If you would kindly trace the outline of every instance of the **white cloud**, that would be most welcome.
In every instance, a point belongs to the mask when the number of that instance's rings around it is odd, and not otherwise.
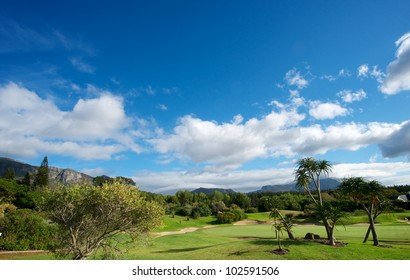
[[[168,109],[169,108],[165,105],[163,104],[159,104],[158,103],[157,108],[163,111],[167,111]]]
[[[302,76],[299,71],[298,71],[294,68],[286,72],[285,79],[288,84],[289,85],[293,86],[297,86],[300,89],[305,88],[309,85],[309,81]]]
[[[363,64],[358,67],[358,75],[356,76],[361,77],[367,77],[368,75],[369,70],[369,66],[367,64]]]
[[[330,81],[330,82],[335,81],[343,77],[350,77],[351,75],[349,71],[344,69],[340,69],[337,75],[330,75],[326,74],[321,76],[320,79],[324,79]]]
[[[131,120],[126,117],[123,106],[123,102],[121,98],[105,93],[95,99],[80,99],[71,111],[62,111],[52,102],[41,98],[34,92],[14,83],[10,83],[0,88],[0,113],[2,117],[0,121],[0,153],[27,157],[31,157],[41,154],[52,154],[65,155],[83,159],[110,159],[113,155],[129,149],[137,151],[140,149],[128,132]]]
[[[351,103],[356,101],[360,101],[365,98],[367,97],[367,96],[366,92],[362,89],[359,90],[353,93],[351,90],[345,90],[341,91],[336,95],[340,96],[345,103]]]
[[[388,65],[386,78],[380,87],[381,92],[388,94],[396,94],[402,91],[406,90],[410,90],[410,32],[405,34],[395,42],[397,48],[395,56],[396,56],[396,60],[393,61]]]
[[[71,57],[70,60],[71,64],[80,71],[86,73],[92,74],[95,73],[95,68],[92,66],[86,63],[80,58],[76,57]]]
[[[318,120],[321,120],[332,119],[339,116],[344,116],[348,114],[349,113],[348,109],[344,108],[338,104],[334,103],[326,102],[328,103],[322,103],[319,101],[314,101],[310,102],[310,107],[309,114],[313,117]]]
[[[379,145],[380,148],[384,157],[389,157],[389,158],[401,156],[406,156],[410,158],[410,121],[406,121],[401,124],[400,128],[393,133]]]
[[[214,188],[230,188],[244,192],[253,191],[266,185],[270,185],[292,183],[294,179],[295,164],[291,164],[294,166],[287,168],[276,168],[257,170],[227,171],[215,173],[216,172],[196,172],[192,171],[170,172],[139,172],[134,175],[133,180],[144,190],[162,193],[173,193],[180,189],[193,189],[201,187]],[[401,184],[407,184],[410,180],[410,162],[395,162],[393,163],[353,163],[337,164],[333,165],[333,170],[329,177],[339,178],[342,179],[347,177],[356,176],[377,180],[386,185]]]
[[[298,155],[312,155],[323,154],[332,150],[356,150],[374,144],[382,143],[390,135],[399,129],[401,125],[375,122],[367,124],[355,123],[338,123],[328,126],[313,125],[303,126],[301,122],[305,119],[305,115],[298,112],[297,108],[283,104],[279,108],[279,112],[273,111],[269,114],[258,119],[254,118],[244,121],[242,117],[236,116],[232,122],[219,124],[213,121],[208,121],[190,116],[186,116],[180,119],[177,125],[170,134],[164,133],[149,140],[155,150],[165,157],[167,163],[172,159],[210,165],[218,169],[228,169],[237,168],[245,163],[258,158],[277,157],[283,156],[288,158]],[[337,107],[330,106],[331,110],[318,108],[322,116],[332,117],[348,112]]]

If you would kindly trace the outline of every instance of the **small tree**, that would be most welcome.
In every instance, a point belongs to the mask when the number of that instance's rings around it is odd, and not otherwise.
[[[47,156],[45,156],[40,166],[34,179],[33,185],[35,188],[42,187],[47,187],[49,184],[49,175],[48,160]]]
[[[288,235],[289,239],[291,239],[293,240],[294,238],[292,230],[293,224],[294,226],[293,219],[289,216],[283,216],[278,209],[273,209],[270,214],[271,219],[272,217],[275,218],[275,222],[276,224],[276,219],[280,218],[282,224]]]
[[[295,179],[297,186],[301,187],[309,196],[311,200],[315,205],[317,210],[322,210],[323,204],[322,191],[320,181],[320,176],[323,174],[327,175],[331,172],[332,166],[329,161],[323,160],[318,160],[311,158],[303,158],[297,162],[297,168],[295,172]],[[328,241],[330,245],[335,246],[335,240],[332,227],[329,218],[326,214],[329,213],[326,211],[322,211],[322,215],[319,216],[326,230]],[[313,190],[311,189],[311,185],[313,185]]]
[[[153,229],[161,224],[164,209],[155,202],[145,200],[136,187],[128,186],[118,180],[109,184],[104,184],[100,187],[91,185],[75,185],[67,187],[63,186],[44,190],[44,195],[39,204],[40,208],[48,214],[49,219],[59,225],[60,233],[61,247],[55,252],[64,255],[70,255],[75,260],[86,259],[100,248],[109,253],[121,253],[119,246],[113,241],[126,240],[125,236],[115,239],[120,233],[132,238],[132,240],[143,236]]]
[[[375,219],[382,213],[383,209],[383,204],[386,204],[386,200],[383,196],[384,191],[384,187],[380,183],[376,181],[366,181],[360,177],[353,177],[351,178],[344,179],[338,189],[342,193],[350,197],[352,200],[361,205],[361,206],[365,211],[368,217],[369,224],[369,228],[364,239],[364,243],[366,242],[370,231],[371,231],[373,238],[373,245],[378,246],[379,242],[375,226]]]

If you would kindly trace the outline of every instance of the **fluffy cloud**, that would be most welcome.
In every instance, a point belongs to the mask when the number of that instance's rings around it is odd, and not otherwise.
[[[380,87],[381,91],[386,94],[396,94],[401,91],[406,90],[410,90],[410,32],[405,34],[395,42],[397,48],[395,56],[396,56],[396,60],[392,61],[389,65],[387,69],[387,74],[386,78]]]
[[[340,96],[345,103],[351,103],[356,101],[360,101],[365,98],[367,97],[367,96],[366,92],[362,89],[359,90],[353,93],[351,90],[345,90],[341,91],[336,95]]]
[[[338,104],[334,103],[322,103],[318,101],[314,101],[310,103],[310,107],[309,114],[313,117],[318,120],[321,120],[332,119],[339,116],[344,116],[348,114],[349,113],[348,109],[344,108]]]
[[[410,158],[410,121],[408,121],[403,123],[399,129],[393,133],[383,142],[379,145],[382,152],[383,156],[391,158],[394,157],[406,155]]]
[[[260,119],[254,118],[244,122],[242,117],[237,117],[230,123],[219,124],[211,121],[205,121],[189,115],[181,118],[171,134],[164,134],[150,141],[156,151],[168,157],[167,160],[173,159],[184,160],[214,165],[218,168],[236,168],[247,162],[258,158],[305,155],[323,154],[331,150],[356,150],[372,144],[377,144],[385,140],[391,134],[399,129],[401,125],[385,123],[372,123],[366,124],[354,123],[342,124],[338,123],[327,127],[318,125],[302,126],[301,122],[305,119],[305,115],[297,112],[296,108],[291,109],[284,104],[278,112],[274,111]]]
[[[362,79],[365,78],[370,77],[376,79],[378,83],[383,83],[385,77],[385,73],[384,73],[379,69],[377,65],[374,65],[371,70],[368,64],[363,64],[358,67],[358,72],[357,77]]]
[[[300,89],[305,88],[309,85],[309,81],[304,78],[301,74],[299,74],[301,73],[294,68],[287,72],[285,76],[285,81],[289,84],[287,85],[296,86]]]
[[[83,159],[109,159],[112,155],[130,148],[137,149],[136,145],[124,131],[130,125],[130,121],[125,115],[122,99],[106,93],[97,98],[84,100],[80,99],[71,111],[62,111],[52,102],[42,99],[34,92],[14,83],[10,83],[0,88],[0,112],[2,116],[0,120],[0,153],[27,157],[35,156],[39,153],[65,155]]]

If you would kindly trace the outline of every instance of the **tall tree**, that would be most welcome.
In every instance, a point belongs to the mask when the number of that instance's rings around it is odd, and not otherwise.
[[[40,209],[46,213],[51,221],[57,224],[60,230],[59,237],[62,246],[56,251],[64,255],[70,255],[74,260],[86,259],[100,248],[111,258],[123,248],[119,243],[141,237],[162,223],[164,209],[154,201],[147,201],[136,187],[129,186],[120,181],[115,181],[111,183],[106,183],[101,186],[87,185],[74,185],[69,187],[61,186],[45,189],[38,203]],[[114,238],[120,234],[122,238]]]
[[[383,195],[385,188],[378,182],[374,180],[370,181],[367,181],[360,177],[353,177],[344,179],[338,189],[340,192],[350,197],[354,201],[360,205],[365,211],[368,217],[369,224],[369,228],[365,237],[364,242],[366,242],[370,231],[373,237],[373,245],[378,246],[379,242],[375,226],[375,219],[381,214],[383,210],[383,206],[387,201]]]
[[[33,186],[36,188],[41,187],[45,187],[49,185],[49,173],[48,160],[47,156],[45,156],[38,170],[33,182]]]
[[[317,212],[320,214],[320,218],[326,230],[328,241],[330,245],[335,245],[334,230],[334,226],[332,226],[331,220],[328,214],[332,212],[331,205],[326,205],[326,211],[322,211],[325,210],[322,195],[322,190],[320,180],[321,175],[327,175],[332,171],[332,166],[330,162],[325,160],[317,160],[313,158],[309,157],[298,160],[297,165],[295,172],[295,178],[296,184],[306,192],[309,196],[312,202],[315,204]]]

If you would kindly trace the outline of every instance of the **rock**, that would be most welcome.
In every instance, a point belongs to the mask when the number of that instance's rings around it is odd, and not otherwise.
[[[320,239],[320,236],[316,234],[312,233],[307,233],[304,238],[304,239],[315,240]]]
[[[74,170],[68,169],[62,169],[54,167],[49,167],[49,177],[50,181],[52,181],[65,184],[77,184],[90,182],[92,181],[92,177]]]

